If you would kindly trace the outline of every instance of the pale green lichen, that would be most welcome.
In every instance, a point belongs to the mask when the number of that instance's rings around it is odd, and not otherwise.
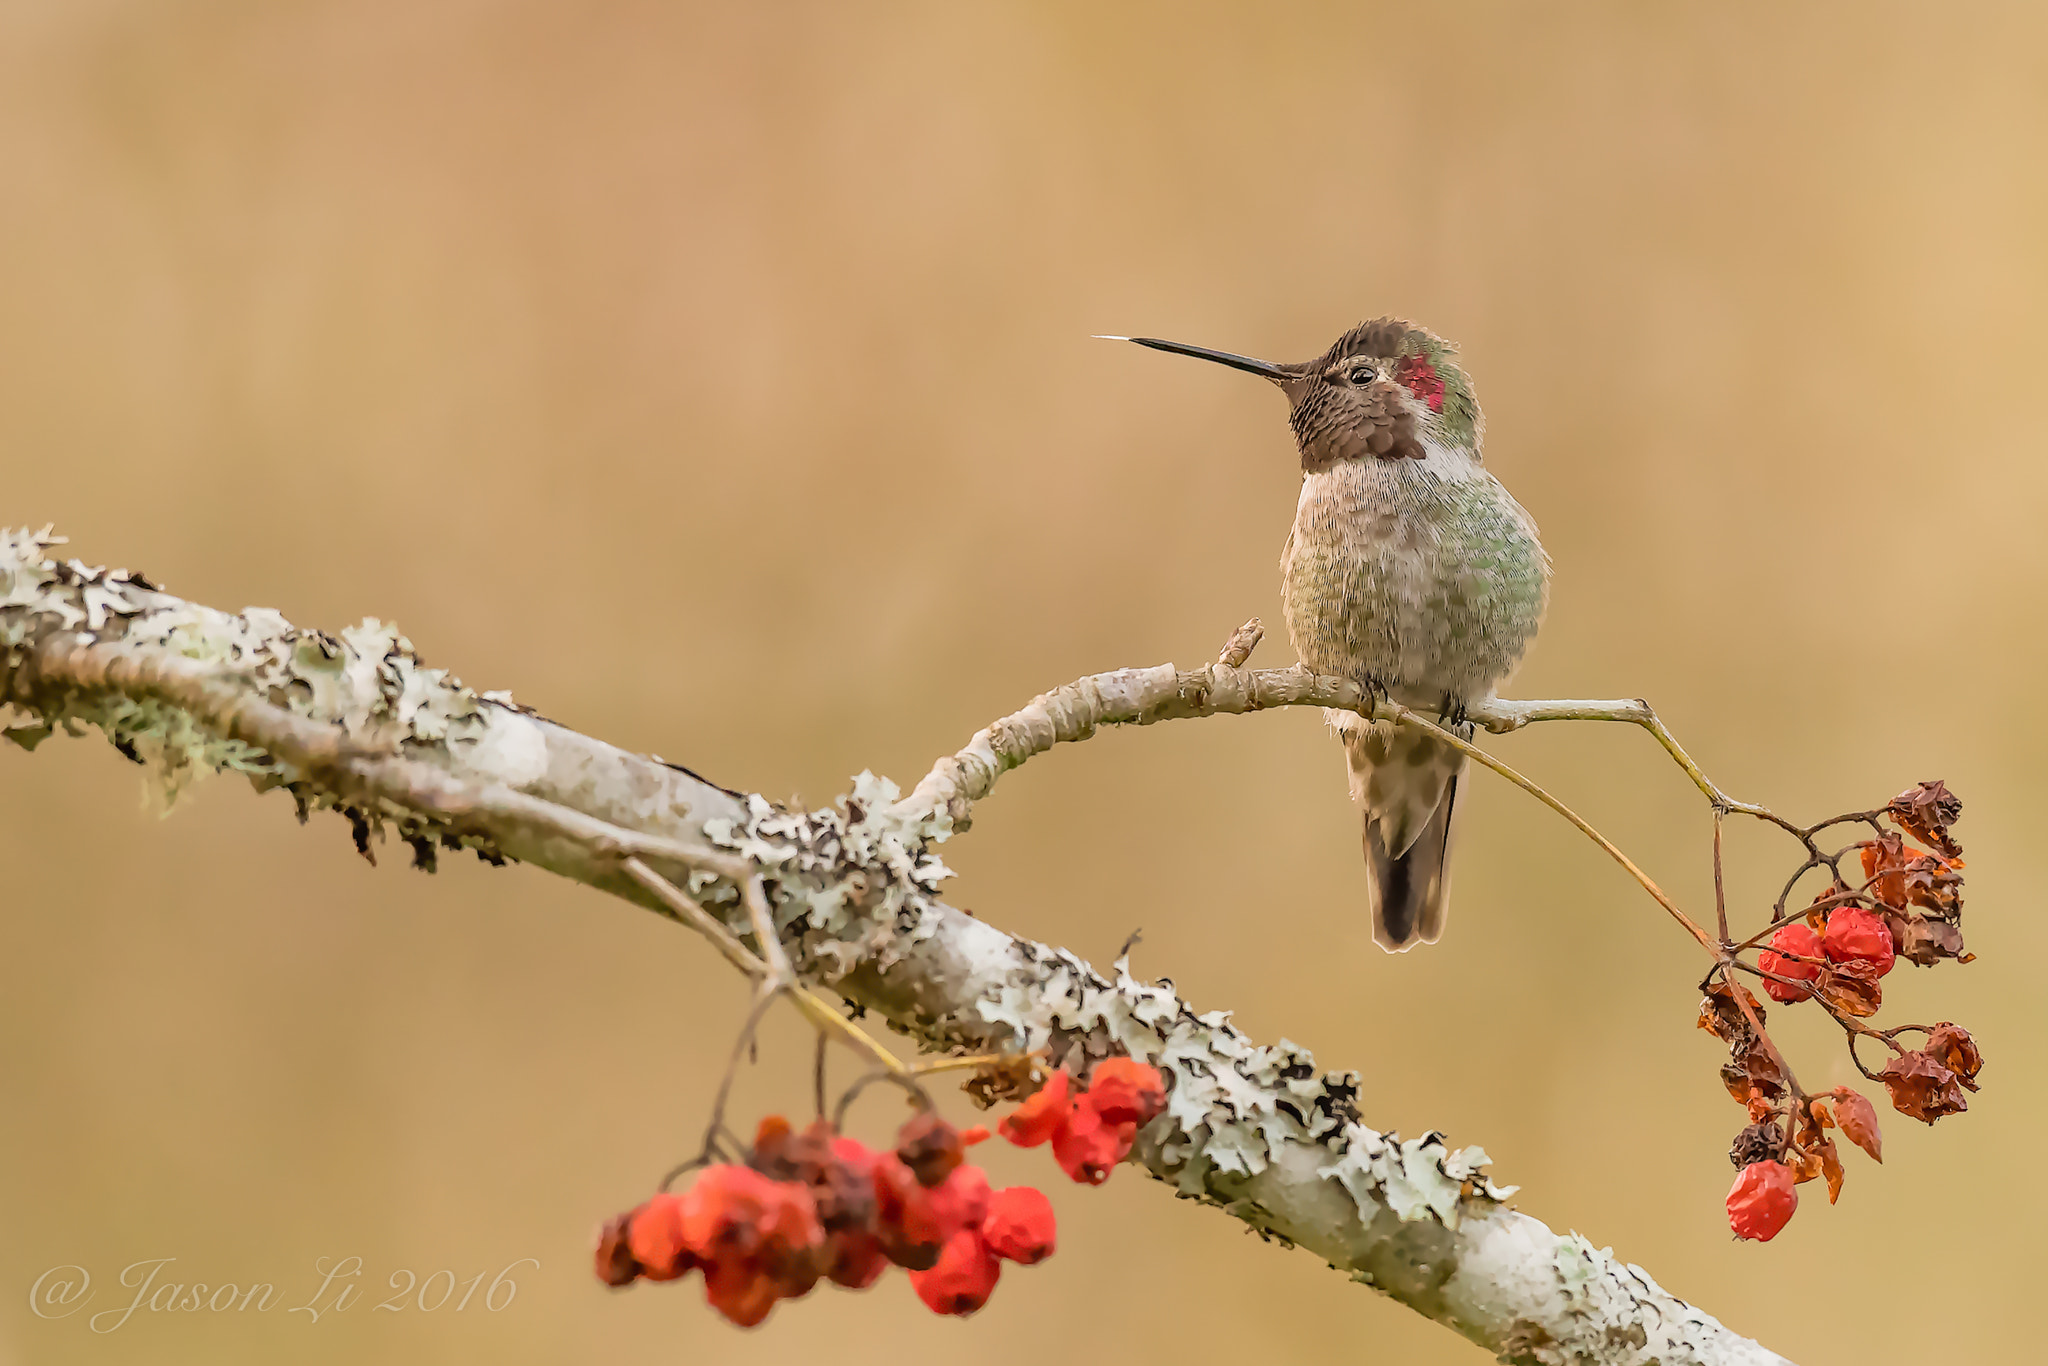
[[[47,552],[63,541],[48,529],[0,530],[0,693],[11,702],[0,735],[30,748],[60,728],[75,735],[82,724],[97,727],[127,756],[146,766],[145,799],[167,811],[196,779],[217,772],[241,772],[259,787],[290,788],[302,811],[333,807],[349,818],[359,848],[368,856],[368,837],[388,826],[413,847],[417,863],[431,867],[433,845],[473,848],[491,862],[498,858],[485,841],[442,829],[408,811],[350,808],[274,757],[241,742],[222,737],[181,709],[156,699],[59,691],[31,698],[13,681],[34,645],[57,632],[73,632],[192,660],[245,683],[265,700],[314,721],[338,725],[357,743],[428,758],[474,744],[486,734],[488,706],[507,699],[480,697],[444,670],[426,666],[395,626],[372,619],[336,634],[296,628],[275,610],[251,607],[233,615],[183,601],[130,572],[52,559]]]
[[[704,834],[715,845],[733,851],[759,868],[773,888],[777,930],[795,934],[800,965],[834,981],[864,962],[884,969],[936,931],[940,908],[931,894],[952,872],[929,848],[943,836],[938,816],[908,816],[896,810],[898,787],[891,781],[864,771],[854,779],[852,792],[831,806],[810,812],[779,808],[757,794],[748,796],[745,818],[705,821]],[[696,874],[691,880],[691,891],[741,925],[737,890],[707,874]]]
[[[978,983],[970,1002],[921,1025],[934,1038],[982,1037],[1018,1049],[1048,1049],[1077,1076],[1113,1052],[1148,1060],[1170,1077],[1169,1105],[1141,1140],[1181,1193],[1257,1214],[1242,1189],[1294,1149],[1322,1155],[1316,1175],[1348,1196],[1366,1223],[1384,1206],[1405,1223],[1432,1219],[1454,1229],[1473,1200],[1490,1206],[1511,1193],[1485,1179],[1480,1149],[1453,1151],[1434,1133],[1407,1142],[1359,1123],[1355,1074],[1318,1072],[1308,1051],[1291,1042],[1254,1044],[1221,1011],[1198,1015],[1165,984],[1135,980],[1123,958],[1109,981],[1069,952],[1003,936],[990,962],[952,965]],[[175,793],[191,774],[242,771],[261,786],[288,785],[304,807],[337,804],[269,756],[217,737],[177,709],[144,699],[67,696],[27,697],[8,684],[30,646],[51,631],[77,630],[175,653],[247,682],[272,703],[341,727],[355,740],[425,757],[449,757],[486,734],[488,710],[510,699],[479,696],[442,670],[426,667],[395,627],[372,619],[335,635],[298,629],[268,608],[229,615],[171,598],[137,576],[48,559],[49,533],[8,532],[0,540],[0,693],[30,704],[31,717],[7,733],[27,744],[56,725],[97,724],[125,751],[149,763],[164,793]],[[953,830],[947,812],[906,813],[893,783],[863,772],[840,802],[817,811],[788,811],[757,796],[746,796],[743,816],[704,822],[705,836],[758,867],[772,888],[776,919],[806,975],[835,982],[861,966],[884,972],[935,942],[950,914],[934,895],[950,871],[932,850]],[[361,848],[387,822],[418,851],[462,839],[402,811],[345,809]],[[689,888],[744,933],[737,888],[700,873]]]
[[[1435,1132],[1413,1140],[1376,1132],[1357,1120],[1355,1074],[1318,1072],[1309,1052],[1290,1041],[1255,1044],[1231,1023],[1227,1012],[1196,1013],[1166,984],[1136,980],[1121,957],[1112,982],[1067,950],[1005,938],[1004,951],[1019,956],[962,1014],[971,1036],[997,1035],[1009,1048],[1046,1050],[1080,1077],[1100,1058],[1118,1052],[1152,1063],[1172,1078],[1166,1109],[1144,1135],[1181,1193],[1239,1208],[1243,1183],[1265,1172],[1283,1150],[1302,1145],[1328,1154],[1318,1173],[1346,1192],[1365,1221],[1383,1204],[1405,1223],[1431,1218],[1455,1230],[1468,1200],[1496,1203],[1513,1194],[1482,1175],[1487,1155],[1477,1147],[1454,1151]],[[852,794],[823,811],[788,811],[752,795],[744,819],[707,821],[706,836],[761,868],[771,886],[778,930],[792,934],[802,968],[835,980],[861,965],[886,969],[939,932],[942,911],[933,894],[950,871],[930,850],[951,830],[944,813],[905,814],[894,784],[864,772],[854,780]],[[701,873],[690,888],[743,932],[746,925],[735,888]]]

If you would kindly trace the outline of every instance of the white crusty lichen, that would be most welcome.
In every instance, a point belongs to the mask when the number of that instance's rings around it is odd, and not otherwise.
[[[1404,1222],[1433,1218],[1454,1230],[1469,1201],[1489,1205],[1512,1195],[1480,1174],[1487,1157],[1478,1147],[1452,1151],[1439,1133],[1405,1141],[1359,1122],[1355,1072],[1319,1072],[1309,1051],[1284,1038],[1272,1046],[1253,1042],[1231,1023],[1228,1012],[1197,1013],[1166,984],[1133,978],[1127,956],[1118,959],[1112,982],[1066,951],[1019,940],[1021,955],[1036,967],[1013,973],[971,1007],[981,1019],[1006,1028],[1021,1049],[1044,1048],[1078,1074],[1109,1053],[1125,1053],[1160,1068],[1170,1087],[1167,1107],[1141,1138],[1182,1194],[1231,1202],[1233,1187],[1266,1171],[1287,1149],[1304,1148],[1325,1154],[1317,1172],[1347,1193],[1365,1222],[1383,1205]]]
[[[757,868],[773,890],[777,930],[793,935],[799,969],[834,981],[863,964],[885,969],[936,931],[939,907],[932,891],[952,872],[929,848],[945,836],[937,816],[905,814],[897,809],[898,786],[864,771],[853,780],[852,791],[832,806],[810,811],[784,809],[756,794],[748,796],[743,817],[707,819],[702,830],[713,846],[733,851]],[[689,890],[742,926],[737,890],[706,872],[693,875]]]
[[[1166,983],[1135,980],[1122,957],[1108,979],[1071,953],[1012,937],[940,902],[936,892],[949,871],[933,851],[969,812],[968,796],[898,802],[894,785],[864,773],[832,808],[794,812],[552,725],[423,664],[397,629],[374,620],[334,635],[298,629],[267,608],[227,614],[173,599],[137,575],[52,560],[47,532],[0,532],[0,731],[27,747],[59,728],[98,725],[169,794],[189,775],[227,769],[347,814],[363,849],[379,824],[397,830],[427,866],[435,839],[496,859],[500,842],[563,874],[618,892],[609,829],[724,847],[761,871],[800,970],[932,1046],[955,1052],[1036,1051],[1084,1079],[1098,1059],[1123,1052],[1152,1062],[1169,1078],[1169,1108],[1139,1135],[1132,1159],[1185,1195],[1219,1205],[1265,1236],[1300,1245],[1511,1360],[1541,1366],[1760,1363],[1780,1360],[1663,1291],[1640,1270],[1506,1207],[1479,1148],[1454,1149],[1436,1132],[1405,1141],[1359,1120],[1355,1074],[1318,1072],[1306,1049],[1253,1043],[1222,1012],[1196,1013]],[[480,800],[424,810],[467,812],[459,832],[403,803],[420,792],[392,779],[341,788],[298,722],[310,721],[357,746],[434,765]],[[519,803],[480,799],[503,788],[589,819],[550,825],[549,844],[521,831]],[[290,711],[259,734],[286,759],[220,737],[249,701]],[[733,884],[700,874],[690,887],[745,932]],[[1079,713],[1049,714],[1055,735],[1086,732]]]
[[[369,834],[390,823],[423,864],[431,864],[432,839],[492,856],[484,841],[439,830],[409,811],[349,808],[274,756],[223,736],[178,707],[155,697],[39,685],[27,665],[35,648],[67,632],[197,664],[306,719],[336,725],[357,745],[424,758],[478,747],[487,737],[492,703],[510,706],[508,698],[479,696],[443,669],[426,666],[395,626],[372,618],[335,634],[295,627],[275,610],[253,607],[231,614],[176,599],[136,573],[52,559],[47,552],[63,540],[44,530],[0,530],[0,697],[9,709],[0,716],[0,734],[28,749],[59,729],[75,735],[81,725],[97,726],[122,753],[147,767],[146,794],[167,810],[196,778],[224,770],[246,774],[259,788],[287,786],[304,811],[332,806],[346,814],[366,855]]]

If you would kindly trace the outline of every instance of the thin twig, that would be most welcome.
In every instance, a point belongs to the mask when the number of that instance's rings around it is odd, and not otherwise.
[[[1406,707],[1388,700],[1381,703],[1379,709],[1388,712],[1390,718],[1426,731],[1489,768],[1550,807],[1610,855],[1661,906],[1711,954],[1721,957],[1720,945],[1679,907],[1648,875],[1602,833],[1541,786],[1477,746],[1441,726],[1427,720]]]
[[[932,1110],[934,1105],[929,1095],[919,1083],[916,1077],[907,1071],[893,1071],[878,1068],[858,1078],[841,1097],[833,1112],[832,1127],[836,1130],[843,1130],[846,1113],[856,1098],[869,1086],[878,1081],[886,1081],[905,1090],[922,1110]]]
[[[902,1070],[906,1067],[894,1053],[799,983],[774,928],[758,873],[743,880],[742,889],[758,939],[769,956],[767,963],[744,946],[724,925],[697,902],[637,858],[627,858],[622,865],[628,876],[651,892],[675,913],[676,918],[707,936],[733,966],[763,985],[788,991],[793,1003],[820,1030],[836,1036],[886,1069]]]
[[[698,1162],[706,1161],[715,1154],[718,1134],[724,1126],[724,1113],[740,1061],[753,1041],[756,1029],[775,999],[787,988],[778,984],[768,984],[759,991],[734,1045],[728,1064],[717,1091]],[[688,1168],[687,1164],[663,1179],[662,1188],[666,1189],[668,1182]]]
[[[1714,812],[1713,835],[1713,873],[1717,922],[1719,941],[1724,948],[1730,943],[1730,937],[1723,876],[1723,829],[1725,813],[1717,807]]]
[[[1263,638],[1264,629],[1261,621],[1257,616],[1249,619],[1234,631],[1219,652],[1217,662],[1223,667],[1237,669],[1244,667],[1251,654]]]
[[[628,876],[663,902],[678,920],[703,934],[731,964],[750,977],[758,980],[768,975],[767,965],[696,901],[636,857],[628,857],[621,865]]]
[[[815,1042],[813,1069],[814,1111],[815,1117],[822,1120],[825,1116],[827,1081],[827,1051],[828,1035],[818,1031]]]
[[[980,1054],[957,1057],[947,1057],[912,1065],[909,1070],[912,1075],[922,1077],[941,1072],[975,1069],[1001,1065],[1012,1060],[1011,1055],[997,1054]]]
[[[762,876],[754,872],[742,882],[743,894],[760,952],[773,979],[779,982],[794,983],[796,976],[773,922],[772,912],[767,902]]]
[[[897,808],[907,815],[945,810],[959,826],[1002,774],[1060,743],[1087,739],[1102,725],[1137,724],[1221,714],[1241,714],[1283,706],[1312,705],[1352,712],[1370,720],[1398,720],[1420,724],[1543,800],[1606,849],[1670,912],[1710,946],[1714,944],[1616,848],[1542,789],[1471,745],[1384,696],[1370,693],[1354,681],[1301,669],[1248,670],[1223,663],[1185,672],[1168,665],[1091,675],[1043,694],[1023,709],[978,732],[962,750],[939,761]],[[1813,853],[1812,833],[1763,806],[1732,799],[1707,777],[1648,704],[1641,699],[1525,701],[1486,699],[1467,708],[1466,718],[1493,733],[1508,733],[1539,722],[1561,720],[1622,722],[1647,729],[1720,813],[1737,812],[1777,825],[1801,840]],[[1238,636],[1223,651],[1226,662]]]

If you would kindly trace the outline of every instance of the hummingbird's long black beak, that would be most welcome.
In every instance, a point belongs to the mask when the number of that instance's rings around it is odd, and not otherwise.
[[[1274,363],[1207,348],[1153,338],[1104,336],[1097,339],[1122,340],[1170,353],[1211,361],[1254,374],[1278,382],[1284,382],[1296,377],[1286,369]]]

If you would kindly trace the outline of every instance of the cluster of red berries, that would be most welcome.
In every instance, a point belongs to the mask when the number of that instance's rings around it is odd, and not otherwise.
[[[1056,1249],[1056,1223],[1048,1197],[1029,1185],[992,1190],[984,1169],[965,1161],[965,1148],[991,1137],[982,1125],[959,1130],[927,1109],[901,1126],[893,1150],[871,1150],[821,1118],[800,1132],[779,1115],[763,1120],[745,1162],[708,1165],[682,1193],[663,1192],[602,1226],[594,1258],[597,1277],[615,1288],[643,1279],[669,1282],[701,1269],[708,1303],[732,1322],[749,1328],[763,1321],[778,1301],[805,1296],[823,1279],[850,1290],[868,1288],[893,1264],[907,1269],[913,1290],[934,1313],[967,1316],[984,1306],[998,1282],[1003,1261],[1034,1265]],[[1151,1067],[1118,1058],[1097,1065],[1093,1085],[1077,1099],[1063,1070],[1001,1123],[1002,1134],[1024,1147],[1053,1139],[1060,1164],[1077,1181],[1098,1185],[1130,1148],[1136,1128],[1164,1108],[1164,1079]]]
[[[1857,891],[1839,885],[1818,898],[1803,920],[1776,930],[1757,963],[1765,972],[1786,980],[1766,979],[1765,990],[1785,1005],[1809,999],[1817,992],[1846,1014],[1874,1014],[1882,1002],[1877,980],[1888,974],[1902,955],[1924,966],[1946,957],[1968,961],[1954,923],[1960,908],[1961,858],[1945,827],[1922,827],[1922,834],[1939,836],[1939,851],[1916,849],[1895,832],[1886,832],[1858,847],[1866,884]]]
[[[1796,984],[1816,982],[1824,971],[1830,973],[1831,1000],[1869,1009],[1851,1011],[1856,1014],[1873,1014],[1882,1000],[1877,981],[1895,967],[1896,951],[1891,932],[1877,915],[1852,903],[1812,914],[1811,920],[1787,925],[1775,932],[1757,961],[1763,970],[1790,981],[1765,979],[1765,989],[1774,1000],[1789,1004],[1811,999],[1814,989]],[[1845,976],[1856,984],[1850,987],[1839,980]]]
[[[1842,1135],[1876,1161],[1882,1161],[1882,1140],[1876,1111],[1868,1099],[1848,1087],[1838,1087],[1823,1095],[1807,1097],[1797,1106],[1789,1140],[1773,1121],[1768,1102],[1753,1099],[1750,1110],[1756,1122],[1738,1136],[1733,1156],[1741,1168],[1725,1202],[1729,1223],[1738,1238],[1767,1242],[1782,1230],[1798,1207],[1797,1185],[1816,1178],[1825,1178],[1831,1204],[1838,1198],[1845,1175],[1830,1130],[1839,1128]]]
[[[1833,870],[1831,884],[1800,918],[1777,928],[1756,960],[1769,996],[1785,1006],[1816,999],[1847,1031],[1852,1059],[1865,1077],[1883,1084],[1896,1111],[1927,1122],[1966,1109],[1965,1090],[1974,1090],[1982,1058],[1969,1032],[1950,1022],[1879,1029],[1862,1022],[1881,1008],[1881,981],[1902,957],[1925,967],[1946,958],[1968,963],[1960,932],[1962,851],[1947,828],[1960,817],[1961,803],[1939,782],[1928,782],[1902,793],[1881,809],[1840,817],[1826,825],[1855,822],[1871,825],[1876,835],[1828,856],[1813,850],[1807,867]],[[1707,984],[1699,1024],[1730,1045],[1722,1079],[1750,1116],[1729,1152],[1740,1173],[1726,1200],[1729,1224],[1738,1237],[1763,1241],[1776,1236],[1797,1209],[1797,1184],[1824,1177],[1832,1204],[1845,1177],[1830,1129],[1881,1161],[1878,1114],[1868,1099],[1845,1086],[1817,1096],[1802,1092],[1764,1029],[1764,1005],[1732,981],[1724,966]],[[1892,1052],[1879,1071],[1865,1066],[1854,1045],[1874,1040]],[[1860,854],[1864,883],[1850,888],[1840,876],[1840,862],[1851,852]],[[1915,1034],[1927,1036],[1919,1049],[1908,1049],[1900,1039]],[[1907,833],[1930,847],[1906,844]]]
[[[1164,1079],[1156,1069],[1126,1057],[1113,1057],[1100,1062],[1093,1070],[1087,1088],[1076,1096],[1068,1073],[1063,1069],[1053,1071],[1041,1089],[1001,1122],[997,1131],[1017,1146],[1032,1147],[1050,1142],[1057,1162],[1073,1181],[1096,1186],[1107,1180],[1111,1170],[1129,1154],[1138,1128],[1159,1114],[1165,1103]]]

